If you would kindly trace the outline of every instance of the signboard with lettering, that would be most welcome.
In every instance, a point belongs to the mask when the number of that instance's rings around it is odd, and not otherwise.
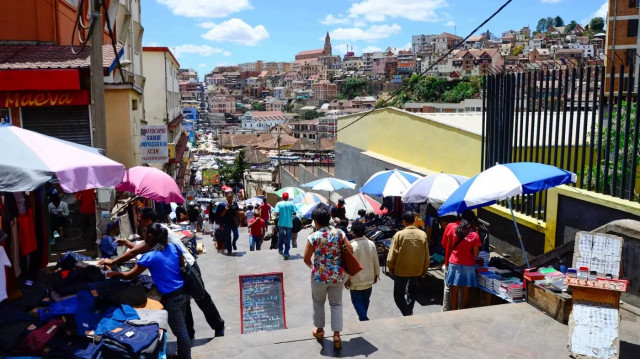
[[[169,161],[168,146],[168,130],[166,125],[141,125],[140,130],[141,163],[166,163]]]
[[[218,170],[216,169],[206,169],[202,171],[202,184],[206,186],[211,185],[216,185],[220,184],[220,180]]]
[[[89,104],[89,94],[87,90],[69,90],[67,91],[7,91],[9,92],[0,91],[0,107],[33,107],[56,106],[76,106]]]
[[[283,272],[266,273],[245,275],[239,275],[240,292],[241,334],[282,329],[286,329],[286,321],[284,299],[284,293]]]

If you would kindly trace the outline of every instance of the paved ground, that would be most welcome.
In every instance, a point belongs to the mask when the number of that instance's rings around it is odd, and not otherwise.
[[[322,345],[311,338],[310,332],[313,327],[310,287],[310,271],[302,261],[303,248],[292,249],[290,258],[287,262],[274,250],[263,250],[259,252],[249,252],[246,228],[242,228],[237,253],[232,256],[220,255],[214,248],[210,237],[201,238],[208,251],[198,259],[206,285],[226,323],[226,337],[213,339],[213,332],[207,325],[201,312],[192,301],[192,305],[196,327],[196,338],[193,349],[193,358],[225,357],[254,358],[281,358],[334,356],[351,357],[407,358],[567,358],[567,326],[561,324],[525,303],[500,305],[440,314],[442,282],[434,278],[427,283],[427,296],[421,299],[422,305],[416,304],[413,317],[402,317],[392,298],[393,281],[385,275],[374,287],[369,314],[371,322],[359,322],[346,289],[343,293],[344,316],[343,351],[335,354],[328,338]],[[282,271],[284,278],[287,330],[240,335],[239,287],[238,275]],[[623,320],[621,325],[622,353],[621,358],[640,358],[640,323],[637,312],[621,310]],[[300,239],[305,238],[310,231],[300,232]],[[175,344],[170,343],[170,353]],[[170,342],[176,340],[170,335]]]

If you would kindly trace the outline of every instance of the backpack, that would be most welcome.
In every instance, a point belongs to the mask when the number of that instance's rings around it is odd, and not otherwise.
[[[302,228],[302,224],[300,218],[299,218],[296,216],[294,216],[292,222],[292,233],[296,233],[300,232]]]

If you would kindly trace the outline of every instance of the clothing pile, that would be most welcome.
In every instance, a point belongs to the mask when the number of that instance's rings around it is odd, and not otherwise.
[[[0,302],[0,357],[8,358],[26,356],[48,358],[153,358],[166,357],[166,332],[168,328],[168,316],[160,303],[147,297],[155,297],[157,291],[153,282],[149,276],[142,276],[133,281],[105,277],[105,271],[82,261],[83,257],[71,252],[61,259],[56,268],[48,268],[39,272],[36,280],[24,280],[20,283],[21,297]]]

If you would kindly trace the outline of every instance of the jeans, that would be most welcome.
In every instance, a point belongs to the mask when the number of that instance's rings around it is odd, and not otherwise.
[[[254,246],[256,250],[261,250],[261,246],[263,238],[263,236],[258,236],[250,235],[250,251],[254,251]]]
[[[446,267],[443,267],[444,285],[443,299],[443,303],[442,312],[451,310],[450,291],[450,287],[447,283],[446,280],[447,271]]]
[[[185,317],[187,306],[190,298],[188,294],[184,293],[169,299],[164,299],[161,301],[165,309],[168,313],[168,323],[171,330],[177,339],[178,349],[178,358],[185,359],[191,358],[191,343],[187,329]]]
[[[393,294],[394,300],[397,306],[400,310],[403,316],[408,316],[413,314],[413,308],[415,303],[415,299],[413,297],[414,290],[416,283],[415,283],[418,277],[400,277],[396,276],[394,279],[394,290]]]
[[[358,315],[359,321],[368,321],[367,313],[370,301],[370,297],[372,292],[372,288],[361,290],[350,290],[350,294],[352,303]]]
[[[342,300],[342,283],[330,284],[319,283],[311,277],[311,285],[313,308],[313,316],[314,326],[321,328],[325,328],[325,315],[324,304],[328,296],[331,315],[331,331],[342,331],[343,327]]]
[[[238,227],[227,224],[225,224],[223,228],[224,237],[225,241],[225,246],[227,250],[227,253],[232,253],[232,249],[233,249],[232,245],[236,243],[238,239],[239,236]],[[233,239],[232,236],[232,232],[233,234]]]
[[[279,228],[278,243],[278,249],[281,254],[283,251],[283,245],[284,247],[284,255],[287,256],[289,255],[290,246],[291,244],[292,228],[288,227],[284,227],[280,226]]]
[[[218,331],[224,330],[225,324],[218,311],[216,306],[211,297],[204,287],[204,283],[201,281],[203,287],[195,289],[194,293],[190,293],[198,306],[205,316],[206,321],[213,330]],[[186,313],[186,319],[187,329],[189,333],[189,337],[193,338],[195,333],[194,324],[190,303],[188,303]],[[202,274],[196,261],[192,267],[200,274]]]
[[[292,233],[291,238],[291,244],[292,248],[297,248],[297,241],[298,233]]]

